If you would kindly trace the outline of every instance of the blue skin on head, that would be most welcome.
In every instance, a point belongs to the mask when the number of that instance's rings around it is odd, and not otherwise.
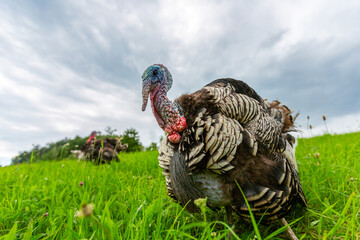
[[[150,66],[144,71],[144,72],[142,76],[143,82],[143,86],[150,84],[151,86],[151,90],[153,90],[158,83],[163,84],[165,84],[165,88],[167,92],[171,87],[172,85],[172,77],[170,73],[166,67],[164,65],[160,64],[155,64]]]
[[[149,93],[153,93],[154,89],[158,89],[155,91],[159,91],[162,94],[166,94],[167,91],[171,88],[172,84],[172,77],[170,73],[166,67],[164,65],[160,64],[156,64],[149,66],[144,72],[142,76],[143,81],[142,86],[143,103],[142,110],[145,111],[148,99]]]
[[[142,76],[143,82],[143,87],[142,91],[143,99],[143,103],[142,110],[145,111],[149,95],[151,99],[153,112],[157,121],[159,125],[163,130],[169,134],[169,140],[174,143],[180,141],[180,135],[176,132],[181,132],[186,126],[186,119],[182,116],[179,113],[177,106],[170,101],[166,96],[167,91],[171,88],[172,84],[172,77],[170,73],[166,67],[161,64],[155,64],[148,67],[144,72]]]

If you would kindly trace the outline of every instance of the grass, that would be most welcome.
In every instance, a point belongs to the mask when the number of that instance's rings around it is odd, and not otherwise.
[[[95,166],[90,163],[79,163],[73,160],[41,162],[4,167],[0,169],[0,239],[224,239],[230,230],[226,224],[225,211],[213,212],[206,208],[201,214],[190,214],[166,196],[165,182],[157,161],[157,152],[141,152],[120,155],[121,162],[109,165]],[[303,212],[296,208],[287,218],[289,223],[296,221],[292,226],[295,233],[303,239],[360,239],[360,133],[332,136],[326,135],[309,139],[300,139],[297,151],[297,156],[303,188],[309,202],[309,211]],[[253,239],[257,228],[259,239],[280,239],[271,234],[280,229],[281,225],[264,226],[260,225],[255,227],[250,223],[245,223],[236,217],[237,234],[232,239]],[[88,217],[75,217],[82,205],[94,203],[94,212]]]

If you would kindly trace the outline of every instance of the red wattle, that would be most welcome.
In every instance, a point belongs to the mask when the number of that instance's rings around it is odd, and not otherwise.
[[[181,136],[176,132],[170,135],[168,135],[168,138],[170,142],[175,143],[179,143],[181,139]]]
[[[168,135],[171,135],[175,132],[171,126],[167,126],[169,127],[164,128],[164,130],[167,134],[168,132]]]
[[[181,132],[185,129],[187,125],[186,122],[186,118],[183,116],[181,117],[177,120],[175,124],[172,125],[172,129],[177,132]]]

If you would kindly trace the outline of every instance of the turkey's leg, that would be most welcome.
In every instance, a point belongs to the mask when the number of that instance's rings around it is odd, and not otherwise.
[[[298,239],[295,234],[292,230],[290,226],[287,226],[286,231],[286,233],[289,239],[295,240],[299,240]],[[288,225],[287,220],[286,222],[285,218],[281,218],[283,219],[280,219],[281,224],[284,226]]]
[[[225,206],[226,213],[227,223],[231,228],[233,224],[232,212],[232,208],[229,206]],[[227,239],[230,240],[231,236],[232,236],[232,234],[230,231],[227,236]]]

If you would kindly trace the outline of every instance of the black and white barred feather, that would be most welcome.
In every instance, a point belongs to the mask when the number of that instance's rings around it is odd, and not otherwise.
[[[297,201],[306,207],[306,200],[300,184],[295,156],[295,140],[286,132],[290,131],[294,120],[289,109],[278,102],[267,103],[252,89],[241,81],[223,79],[215,81],[195,93],[182,95],[176,102],[181,108],[182,113],[189,120],[187,128],[183,132],[180,144],[173,144],[166,137],[161,143],[159,150],[159,163],[163,170],[169,195],[183,205],[193,206],[188,203],[200,197],[208,197],[210,207],[230,206],[242,217],[249,219],[249,211],[236,184],[239,184],[243,191],[254,215],[258,218],[264,215],[263,222],[270,222],[282,218]]]

